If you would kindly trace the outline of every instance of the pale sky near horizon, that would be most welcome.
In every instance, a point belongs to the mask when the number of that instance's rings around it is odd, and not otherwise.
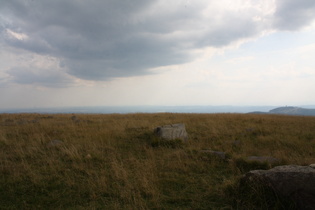
[[[234,105],[238,106],[259,105],[281,106],[286,105],[315,105],[315,0],[176,0],[90,0],[0,0],[0,108],[30,108],[34,107],[154,105]]]

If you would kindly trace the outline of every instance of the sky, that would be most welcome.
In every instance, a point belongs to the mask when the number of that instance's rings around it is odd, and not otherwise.
[[[183,106],[200,105],[222,105],[245,106],[270,105],[274,106],[293,105],[315,105],[315,0],[309,0],[122,0],[0,0],[0,108],[25,108],[79,106],[126,106],[149,105]]]

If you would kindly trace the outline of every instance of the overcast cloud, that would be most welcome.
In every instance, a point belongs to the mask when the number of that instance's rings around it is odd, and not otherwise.
[[[120,78],[152,74],[154,68],[189,63],[199,58],[202,54],[204,49],[220,49],[254,40],[266,34],[277,31],[297,31],[309,26],[315,21],[315,0],[242,0],[238,1],[228,0],[217,1],[201,0],[176,0],[172,1],[166,0],[93,0],[89,1],[73,0],[10,0],[0,2],[0,44],[2,56],[9,58],[8,63],[0,65],[0,83],[5,83],[33,84],[51,87],[64,87],[73,85],[77,80],[104,81]]]
[[[300,29],[305,26],[309,25],[313,20],[314,22],[315,12],[315,1],[309,0],[276,0],[276,9],[274,17],[274,26],[276,29],[283,30],[292,30],[292,31]]]
[[[124,77],[147,74],[151,68],[176,64],[186,63],[197,57],[191,52],[207,47],[222,47],[227,46],[234,42],[258,36],[264,31],[277,30],[297,30],[309,24],[315,18],[315,2],[311,0],[298,1],[294,0],[277,0],[274,5],[270,2],[266,9],[266,1],[242,1],[244,4],[234,4],[230,1],[181,1],[148,1],[142,0],[122,1],[106,0],[102,1],[56,0],[52,1],[40,0],[12,0],[1,2],[1,44],[29,52],[49,56],[56,58],[65,72],[76,77],[89,80],[106,80],[116,77]],[[30,82],[30,77],[40,81],[48,79],[51,71],[33,76],[24,76],[29,70],[19,66],[7,70],[15,82],[25,83]],[[54,76],[52,80],[62,80],[62,77]],[[273,15],[269,10],[274,10]]]

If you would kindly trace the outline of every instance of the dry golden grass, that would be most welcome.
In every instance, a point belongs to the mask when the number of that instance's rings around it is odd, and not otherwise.
[[[270,156],[280,159],[282,163],[307,165],[315,162],[315,117],[242,114],[180,114],[163,113],[159,114],[113,114],[105,115],[65,114],[48,115],[36,114],[0,114],[0,208],[9,209],[134,209],[229,209],[234,207],[235,198],[227,196],[226,190],[236,182],[244,170],[238,164],[238,160],[251,156]],[[152,147],[152,141],[156,140],[152,131],[156,126],[174,123],[185,123],[190,139],[186,145],[179,145]],[[225,162],[210,154],[200,152],[201,148],[226,152],[230,160]],[[48,142],[57,139],[63,141],[62,145],[51,147],[47,146]],[[237,146],[233,144],[234,140],[241,141]],[[265,165],[256,165],[255,167],[265,167]]]

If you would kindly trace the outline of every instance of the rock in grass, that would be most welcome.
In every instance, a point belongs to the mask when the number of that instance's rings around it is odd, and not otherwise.
[[[207,153],[211,154],[219,158],[220,159],[225,160],[226,158],[226,153],[224,152],[219,151],[207,150],[202,150],[199,152]]]
[[[234,140],[232,144],[234,146],[239,146],[241,143],[241,141],[239,140]]]
[[[275,193],[277,195],[282,198],[286,198],[293,201],[298,209],[308,210],[309,209],[315,209],[315,168],[309,166],[287,165],[282,166],[278,166],[269,170],[254,170],[247,173],[242,179],[243,184],[247,183],[252,184],[258,183],[268,187],[272,189]]]
[[[50,148],[54,147],[58,147],[62,145],[63,145],[64,142],[60,140],[55,139],[53,140],[52,140],[47,143],[47,147]]]
[[[158,127],[154,129],[154,133],[159,137],[166,140],[171,140],[180,139],[183,141],[187,141],[188,139],[188,135],[186,131],[185,126],[184,124],[172,124],[170,125],[166,125]]]

